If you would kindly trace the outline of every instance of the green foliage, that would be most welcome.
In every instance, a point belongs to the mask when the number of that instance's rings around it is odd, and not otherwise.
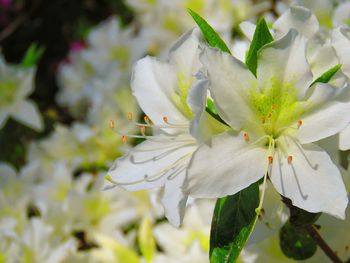
[[[311,85],[318,82],[323,83],[328,83],[331,79],[339,70],[342,66],[343,65],[339,64],[331,68],[327,71],[325,72],[312,83]]]
[[[224,52],[230,53],[229,49],[223,40],[222,40],[217,32],[199,15],[197,13],[190,9],[187,10],[197,24],[201,31],[204,37],[210,46],[213,47],[217,48]]]
[[[288,257],[297,260],[305,260],[313,256],[317,249],[317,244],[312,238],[305,230],[297,228],[288,221],[281,229],[279,234],[280,242],[280,246],[283,253]]]
[[[259,203],[259,183],[255,183],[234,195],[218,199],[215,208],[211,227],[210,248],[210,261],[215,263],[217,262],[224,263],[235,262],[249,237],[254,227],[257,216],[255,210]]]
[[[37,64],[38,60],[39,61],[43,54],[45,50],[44,48],[39,46],[37,43],[33,43],[28,49],[22,60],[21,65],[22,67],[29,68]]]
[[[252,73],[256,76],[257,64],[257,55],[259,50],[265,45],[273,41],[273,38],[269,30],[266,22],[264,18],[260,18],[256,26],[256,29],[254,33],[253,39],[250,46],[246,59],[246,64]]]

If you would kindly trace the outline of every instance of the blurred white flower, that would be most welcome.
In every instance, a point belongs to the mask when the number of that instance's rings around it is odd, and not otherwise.
[[[0,129],[4,126],[8,118],[11,117],[20,122],[38,131],[43,130],[43,122],[38,109],[34,103],[27,98],[34,89],[34,80],[35,68],[22,68],[18,65],[12,65],[7,63],[0,53]]]

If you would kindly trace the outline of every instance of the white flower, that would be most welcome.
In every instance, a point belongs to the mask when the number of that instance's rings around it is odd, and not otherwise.
[[[26,69],[13,65],[7,64],[1,54],[0,56],[0,129],[3,127],[9,117],[12,117],[16,120],[34,129],[39,131],[43,129],[43,123],[39,111],[34,103],[26,98],[34,90],[34,79],[35,70],[34,68]]]
[[[199,43],[195,32],[189,32],[180,38],[170,51],[168,62],[162,62],[154,58],[147,57],[138,61],[135,66],[132,81],[132,90],[142,109],[151,121],[147,120],[145,124],[135,124],[140,127],[142,136],[137,136],[148,140],[138,145],[122,158],[118,159],[110,170],[107,179],[114,185],[118,185],[128,190],[134,191],[159,187],[164,187],[162,200],[167,218],[175,225],[179,225],[182,219],[187,198],[182,192],[181,188],[185,179],[187,167],[193,152],[199,147],[196,139],[190,132],[190,122],[196,114],[195,122],[204,110],[201,106],[206,99],[206,95],[197,97],[188,93],[197,94],[198,90],[204,90],[204,82],[196,80],[194,76],[200,66],[198,55],[199,51]],[[154,135],[148,137],[145,133],[146,128],[153,128]],[[198,121],[191,127],[191,131],[195,131]]]
[[[280,194],[292,200],[294,205],[311,212],[326,212],[343,219],[348,200],[340,172],[326,152],[313,143],[341,131],[349,123],[350,97],[350,89],[334,87],[328,84],[318,83],[311,86],[312,76],[305,56],[306,48],[306,39],[295,30],[291,30],[286,36],[266,46],[259,52],[257,78],[241,63],[229,55],[210,48],[205,49],[201,59],[209,73],[210,91],[215,101],[220,115],[235,131],[225,133],[215,136],[197,150],[192,159],[188,172],[188,183],[187,192],[194,197],[209,197],[214,198],[234,194],[260,179],[268,175],[274,186]]]

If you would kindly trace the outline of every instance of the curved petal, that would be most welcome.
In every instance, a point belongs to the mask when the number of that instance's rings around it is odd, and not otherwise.
[[[153,140],[149,140],[142,143],[133,148],[130,152],[123,157],[116,160],[114,164],[110,169],[108,173],[111,182],[122,187],[127,190],[134,191],[153,188],[163,186],[167,181],[172,182],[176,176],[181,175],[182,170],[187,166],[192,154],[196,148],[195,143],[193,142],[184,143],[175,141],[171,142],[162,135],[158,135]]]
[[[43,122],[40,114],[39,111],[34,103],[30,101],[23,101],[22,103],[18,105],[14,112],[12,112],[11,116],[20,122],[36,130],[41,131],[43,128]]]
[[[347,125],[347,127],[339,133],[339,149],[342,150],[349,150],[350,148],[350,125]]]
[[[338,28],[333,30],[332,35],[332,42],[333,46],[335,49],[341,64],[342,64],[342,70],[350,79],[350,29],[348,28],[342,27],[344,28]]]
[[[165,183],[163,195],[161,201],[164,208],[165,215],[169,222],[174,226],[179,227],[182,223],[185,211],[187,201],[187,197],[182,190],[182,186],[186,177],[186,173],[187,171],[185,167],[174,179],[170,180]]]
[[[260,179],[266,171],[267,167],[267,150],[256,145],[251,145],[244,140],[242,134],[236,135],[229,133],[224,133],[213,137],[208,143],[202,145],[194,154],[188,169],[188,180],[184,192],[196,198],[216,198],[234,194]]]
[[[244,64],[227,53],[224,53],[218,50],[210,48],[205,48],[200,58],[209,75],[209,88],[213,97],[220,115],[231,127],[237,130],[240,130],[244,124],[251,118],[256,118],[250,107],[249,94],[250,89],[256,86],[256,80],[252,73],[248,70]]]
[[[340,88],[335,87],[328,84],[318,83],[311,88],[314,88],[313,92],[308,100],[307,99],[306,106],[310,109],[307,109],[305,114],[302,117],[302,124],[298,131],[297,136],[299,140],[302,144],[317,141],[335,134],[344,129],[350,121],[350,87]]]
[[[160,125],[164,124],[163,117],[165,116],[173,123],[187,123],[188,121],[186,117],[181,113],[172,100],[172,97],[177,87],[177,79],[176,70],[173,66],[163,62],[161,62],[154,58],[148,56],[140,60],[135,64],[132,77],[131,84],[132,91],[142,109],[154,123]]]
[[[275,30],[275,34],[277,38],[284,36],[289,30],[293,28],[297,30],[302,34],[308,38],[311,38],[319,29],[319,24],[317,19],[315,15],[308,9],[304,7],[300,6],[292,6],[278,18],[273,25],[273,29]]]
[[[325,212],[343,219],[345,216],[345,212],[348,202],[347,193],[339,170],[324,150],[313,144],[303,145],[294,143],[292,139],[286,138],[286,148],[287,152],[285,153],[280,150],[277,151],[270,176],[272,183],[280,194],[292,200],[294,205],[310,212]],[[291,155],[293,159],[289,164],[286,155]]]
[[[239,27],[240,29],[245,36],[249,41],[252,41],[253,39],[254,34],[256,27],[256,25],[249,21],[245,21],[241,23],[240,22]]]
[[[277,81],[283,85],[294,86],[297,90],[298,98],[302,99],[313,80],[310,68],[306,58],[306,38],[293,29],[288,32],[288,34],[282,38],[263,47],[263,48],[258,54],[258,59],[257,76],[259,83],[263,88],[270,87]]]

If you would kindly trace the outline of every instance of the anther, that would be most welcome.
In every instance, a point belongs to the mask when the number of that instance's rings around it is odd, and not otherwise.
[[[145,126],[140,126],[140,131],[143,136],[145,136],[145,130],[146,130]]]
[[[163,121],[168,124],[168,119],[165,115],[163,118]]]
[[[273,156],[269,155],[271,156],[268,156],[268,160],[269,164],[272,164],[273,162]]]
[[[149,116],[144,116],[144,119],[145,123],[149,124],[150,122],[149,118],[147,117]]]
[[[293,156],[292,155],[288,155],[287,160],[289,165],[290,163],[291,165],[293,158]]]
[[[261,123],[264,124],[265,122],[265,118],[263,116],[261,119]]]
[[[128,112],[128,115],[127,116],[129,120],[132,120],[133,116],[132,112]]]
[[[127,136],[123,135],[122,138],[122,142],[125,143],[127,142]]]
[[[272,112],[268,113],[267,118],[271,118],[272,117],[272,113],[270,113]]]
[[[115,128],[115,121],[114,120],[110,120],[109,123],[110,128],[113,129]]]
[[[243,136],[244,140],[248,142],[250,139],[249,134],[246,132],[244,132]]]
[[[298,120],[297,125],[298,128],[300,128],[300,127],[303,123],[303,121],[302,120]]]

